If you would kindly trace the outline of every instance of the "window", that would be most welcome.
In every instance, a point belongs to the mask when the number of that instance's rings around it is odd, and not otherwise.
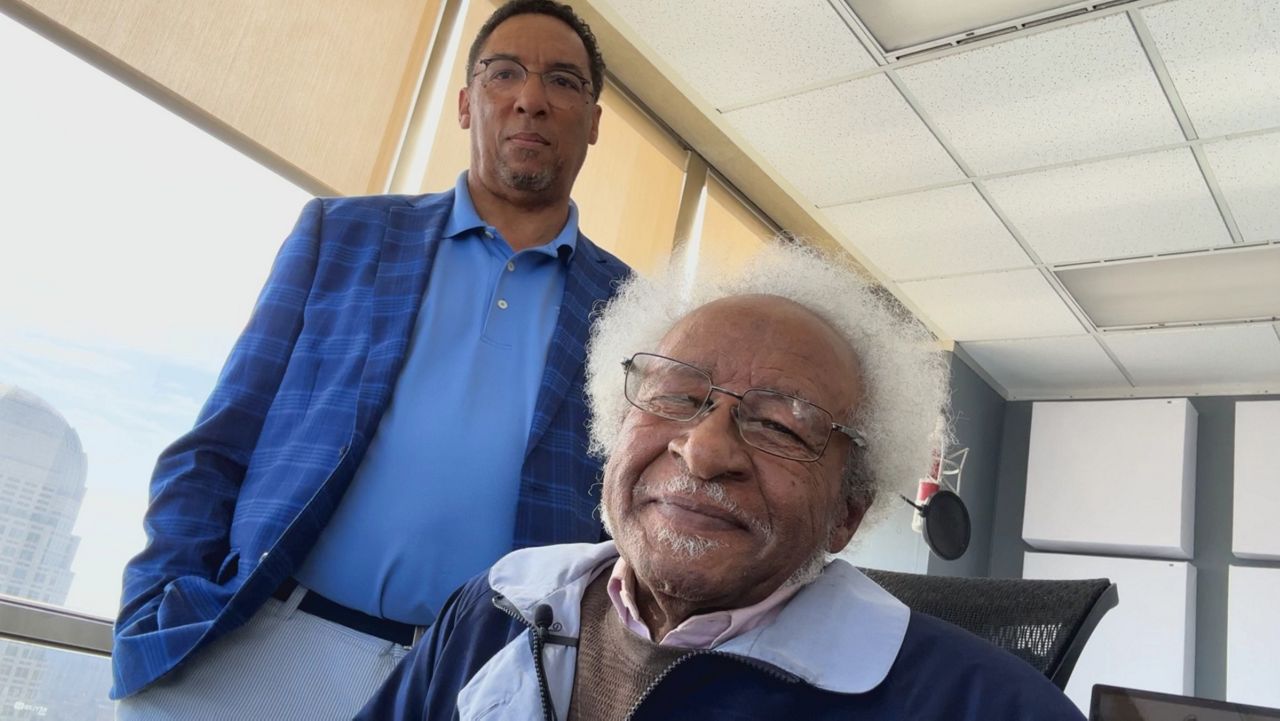
[[[182,99],[176,103],[186,112],[217,124],[220,133],[273,158],[282,167],[345,194],[376,193],[383,188],[406,118],[439,10],[439,0],[382,0],[373,4],[343,0],[304,0],[300,2],[119,2],[31,0],[20,4],[113,58],[114,62]]]
[[[279,245],[309,194],[0,14],[0,65],[31,71],[0,73],[0,100],[6,109],[0,124],[0,195],[6,199],[0,226],[0,558],[0,592],[110,618],[118,608],[122,567],[143,546],[142,520],[151,470],[161,449],[189,428],[254,300]],[[108,659],[12,642],[0,642],[0,694],[5,718],[112,719]]]
[[[41,719],[74,721],[111,721],[114,716],[113,704],[106,697],[112,679],[109,659],[8,641],[0,641],[4,653],[0,657],[0,676],[6,683],[0,686],[5,702],[0,714],[4,719]]]
[[[123,564],[145,543],[141,523],[151,471],[159,451],[191,425],[249,311],[276,251],[309,194],[8,18],[0,14],[0,65],[37,71],[0,73],[0,96],[5,108],[0,136],[0,196],[6,199],[0,234],[0,475],[6,479],[5,504],[0,510],[0,555],[21,560],[0,575],[0,585],[10,594],[111,618],[118,607]]]

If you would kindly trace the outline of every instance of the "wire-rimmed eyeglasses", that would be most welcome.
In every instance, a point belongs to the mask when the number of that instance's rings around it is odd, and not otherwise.
[[[516,59],[508,57],[493,57],[476,61],[478,69],[472,76],[480,78],[482,86],[491,93],[502,95],[513,95],[523,88],[530,75],[539,75],[549,104],[562,109],[570,109],[582,106],[590,99],[592,82],[570,70],[557,68],[539,73],[528,69]]]
[[[692,421],[712,409],[711,395],[721,393],[736,398],[739,402],[731,412],[742,440],[749,445],[770,454],[795,461],[812,462],[822,457],[834,431],[846,434],[859,448],[866,445],[864,437],[855,429],[836,423],[831,413],[807,400],[769,389],[751,388],[740,394],[714,385],[709,373],[686,363],[652,353],[638,353],[622,362],[626,374],[625,393],[627,400],[641,411],[674,421]]]

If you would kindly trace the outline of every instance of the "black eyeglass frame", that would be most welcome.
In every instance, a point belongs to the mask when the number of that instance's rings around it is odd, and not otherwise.
[[[476,61],[474,67],[479,68],[473,72],[471,77],[475,78],[487,71],[492,63],[502,61],[508,61],[521,68],[525,75],[526,84],[530,75],[539,75],[539,81],[543,83],[544,91],[547,87],[545,77],[549,74],[562,73],[576,79],[582,83],[580,94],[584,100],[583,105],[591,104],[593,97],[593,84],[591,80],[567,68],[556,68],[540,72],[530,70],[518,59],[508,56],[493,56]],[[482,79],[482,84],[487,88],[487,83]]]
[[[856,429],[835,422],[833,414],[820,406],[800,397],[767,388],[748,388],[740,394],[725,388],[715,385],[710,373],[685,362],[655,353],[639,352],[621,362],[624,372],[624,396],[629,404],[643,412],[658,417],[679,422],[689,422],[695,420],[709,411],[711,407],[710,401],[713,394],[718,392],[736,398],[740,403],[747,394],[754,391],[772,394],[803,403],[823,413],[830,421],[826,437],[813,458],[793,458],[756,445],[749,440],[743,432],[742,423],[735,407],[732,413],[739,435],[743,442],[756,449],[774,456],[799,462],[815,462],[821,459],[830,443],[832,433],[837,431],[847,436],[856,447],[863,449],[867,446],[866,438]],[[683,366],[706,378],[709,388],[706,398],[693,414],[686,418],[675,417],[654,412],[637,404],[626,391],[627,387],[626,378],[635,364],[635,359],[641,356],[660,359]]]

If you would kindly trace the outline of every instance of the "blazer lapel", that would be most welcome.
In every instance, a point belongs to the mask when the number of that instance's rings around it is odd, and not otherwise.
[[[596,302],[609,297],[614,278],[608,271],[606,260],[580,232],[576,249],[568,267],[563,298],[549,348],[526,451],[526,457],[537,446],[559,409],[571,384],[581,372],[585,359],[585,346],[589,336],[590,316]]]
[[[440,237],[452,206],[453,195],[452,191],[429,197],[422,205],[395,207],[389,210],[373,287],[368,358],[361,380],[355,429],[366,441],[370,439],[387,405],[408,351],[411,335],[431,273]]]

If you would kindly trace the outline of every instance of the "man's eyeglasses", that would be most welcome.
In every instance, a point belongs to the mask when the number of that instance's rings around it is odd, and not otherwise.
[[[500,57],[478,60],[476,65],[479,69],[472,77],[479,77],[482,85],[488,92],[500,95],[513,95],[523,88],[530,75],[538,75],[542,82],[548,103],[556,108],[571,109],[584,105],[590,98],[591,82],[570,70],[559,69],[539,73],[529,70],[518,61],[511,58]]]
[[[714,385],[709,373],[688,364],[655,354],[637,353],[622,363],[626,373],[625,396],[631,404],[644,412],[674,421],[692,421],[710,410],[712,393],[721,393],[738,399],[739,403],[731,412],[743,442],[769,454],[792,460],[810,462],[818,460],[827,448],[833,430],[846,434],[858,447],[866,447],[865,439],[858,431],[834,422],[833,415],[820,407],[797,397],[766,389],[753,388],[739,394]]]

